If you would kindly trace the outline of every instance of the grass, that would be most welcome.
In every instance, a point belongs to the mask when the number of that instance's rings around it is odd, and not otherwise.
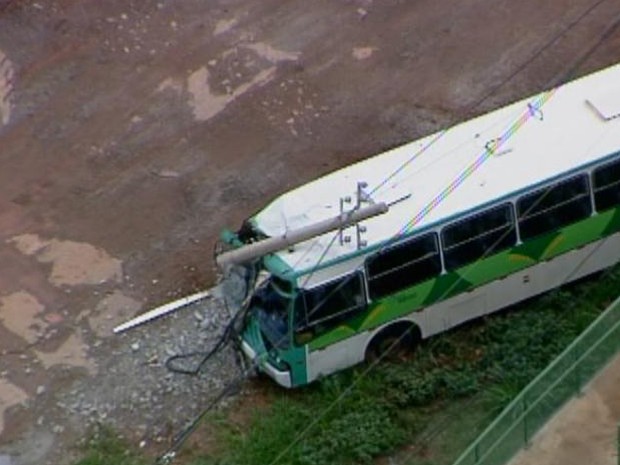
[[[195,457],[183,462],[193,465],[277,464],[308,465],[329,463],[345,465],[379,462],[388,454],[409,465],[429,465],[433,463],[451,463],[510,400],[591,323],[616,296],[620,285],[620,266],[603,279],[595,279],[553,292],[511,310],[468,325],[434,338],[423,344],[411,359],[398,364],[383,363],[367,373],[363,366],[342,372],[300,390],[284,391],[270,385],[268,390],[273,401],[244,414],[242,421],[235,420],[234,415],[208,429],[219,446],[211,457]],[[135,454],[123,455],[108,443],[109,457],[96,448],[79,465],[98,465],[109,464],[136,465],[143,463]]]
[[[77,465],[142,465],[147,463],[146,458],[140,456],[124,439],[111,429],[102,425],[94,431],[81,447],[84,457],[74,464]]]

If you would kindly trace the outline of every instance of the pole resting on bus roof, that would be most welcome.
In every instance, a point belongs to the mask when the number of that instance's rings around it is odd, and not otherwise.
[[[233,265],[244,263],[254,259],[286,248],[296,244],[331,231],[345,228],[364,220],[387,212],[389,208],[387,204],[382,202],[358,209],[343,213],[337,216],[302,228],[287,232],[283,235],[278,237],[273,237],[250,244],[241,247],[224,253],[216,257],[217,264],[222,268]]]

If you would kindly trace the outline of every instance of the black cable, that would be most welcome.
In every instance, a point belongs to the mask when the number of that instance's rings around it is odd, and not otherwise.
[[[213,409],[233,388],[237,388],[246,378],[251,368],[258,367],[260,361],[256,358],[252,363],[249,369],[226,386],[215,399],[211,401],[203,411],[191,422],[189,426],[179,433],[175,438],[172,445],[165,454],[157,458],[156,463],[157,465],[169,463],[176,455],[176,453],[195,430],[199,424],[209,411]],[[599,0],[582,14],[549,43],[542,48],[529,60],[505,80],[500,85],[496,87],[482,99],[478,101],[474,107],[483,102],[486,98],[511,79],[534,59],[576,25],[595,8],[606,0]],[[617,27],[620,23],[620,16],[611,26],[606,29],[601,37],[594,46],[589,49],[565,76],[564,83],[576,70]],[[363,376],[382,360],[386,353],[384,353],[355,381],[341,393],[340,398],[347,394]],[[313,421],[289,446],[289,448],[301,439],[302,437],[316,421]],[[286,448],[275,459],[272,464],[278,462],[287,450]],[[224,340],[228,331],[225,331],[221,339]],[[212,349],[209,353],[208,359],[215,351]],[[394,346],[401,341],[397,340],[391,345]],[[575,270],[580,267],[583,261],[576,266]],[[398,239],[397,235],[390,243]],[[226,328],[232,327],[232,321]],[[244,309],[241,309],[237,314],[241,314]],[[328,411],[333,405],[323,412]],[[541,200],[539,197],[537,204]],[[331,292],[335,292],[339,287]]]
[[[465,112],[470,114],[499,89],[502,87],[525,69],[529,65],[540,56],[549,48],[556,43],[595,9],[607,0],[598,0],[584,11],[567,25],[560,32],[554,36],[515,70],[498,84],[490,90],[473,104],[469,106],[469,109]],[[561,84],[566,81],[566,76],[572,75],[574,71],[574,68],[565,73],[565,79],[558,82],[554,87]]]
[[[224,331],[210,351],[198,351],[188,352],[171,356],[165,361],[165,366],[169,371],[174,373],[195,376],[199,373],[206,362],[226,346],[226,344],[232,340],[234,335],[234,324],[236,320],[234,316],[229,323],[225,327]],[[173,365],[176,361],[193,358],[201,355],[202,359],[193,369],[188,369]]]
[[[201,422],[209,412],[217,406],[222,400],[238,390],[246,378],[247,374],[243,374],[223,388],[217,396],[209,402],[205,408],[181,431],[176,435],[167,451],[155,459],[154,465],[167,465],[173,460],[180,449],[187,440],[195,431]]]
[[[584,62],[617,27],[620,20],[620,15],[603,33],[597,42],[591,47],[586,52],[578,61],[564,76],[560,83],[564,83],[569,80],[580,64]],[[406,336],[405,332],[400,337],[396,339],[384,353],[362,373],[362,375],[352,382],[350,386],[343,391],[337,400],[348,394],[357,383],[362,378],[372,369],[395,347],[400,343],[402,338]],[[272,461],[270,465],[278,463],[285,453],[306,434],[306,432],[316,424],[322,415],[319,415],[301,432],[293,442]],[[568,28],[563,31],[560,37],[577,24],[591,11],[606,0],[600,0],[595,4],[588,8],[585,13],[580,15],[577,21],[573,21]],[[445,293],[444,291],[444,296],[448,294],[458,283],[464,279],[462,275],[459,277]],[[533,204],[528,211],[535,207],[550,191],[552,186]],[[581,261],[570,274],[567,279],[582,265],[583,261]],[[330,410],[336,404],[334,403],[324,410],[324,413]],[[484,258],[487,254],[486,252],[479,260]],[[545,45],[542,50],[547,49]],[[551,42],[556,42],[556,38]],[[539,56],[540,52],[535,55]],[[397,238],[389,242],[391,242],[399,238]],[[589,254],[586,259],[591,255]]]
[[[204,365],[230,342],[238,342],[238,334],[236,326],[239,320],[243,321],[248,308],[246,298],[251,291],[250,287],[254,282],[256,278],[256,267],[252,266],[249,268],[252,273],[247,279],[247,288],[243,300],[244,301],[225,327],[223,332],[214,345],[209,351],[199,351],[187,352],[171,356],[165,361],[164,365],[169,371],[173,373],[194,376],[198,375]],[[192,369],[183,368],[175,365],[175,361],[191,359],[198,356],[202,357],[201,361]],[[218,252],[222,251],[224,245],[220,240],[214,244],[213,251],[214,262]],[[225,295],[223,301],[230,316],[230,310]]]
[[[569,30],[573,28],[598,6],[607,0],[599,0],[590,6],[560,32],[536,52],[514,72],[499,85],[494,88],[475,104],[471,108],[472,110],[478,106],[491,95],[508,82],[515,76],[522,71],[547,49],[565,35]],[[546,87],[557,87],[573,79],[578,69],[613,32],[620,24],[620,15],[610,26],[605,29],[599,38],[563,75],[554,86],[551,81]],[[329,298],[343,287],[352,278],[351,276],[344,280],[308,312],[307,315],[309,317],[326,302]],[[387,248],[401,238],[401,234],[397,234],[386,242],[380,250]],[[315,267],[306,279],[306,283],[316,270],[327,253],[325,249]],[[460,277],[451,287],[450,290],[460,282],[464,278]],[[546,195],[547,191],[530,209],[537,205]],[[334,241],[332,240],[327,248],[331,247]]]
[[[522,71],[545,51],[563,37],[595,9],[607,0],[598,0],[581,13],[557,34],[553,37],[539,49],[506,78],[501,81],[498,85],[494,87],[481,98],[472,105],[470,105],[468,112],[471,112],[478,107],[487,99]],[[548,83],[546,87],[556,87],[570,81],[574,76],[579,68],[592,54],[613,32],[620,24],[620,17],[606,28],[599,38],[596,43],[591,46],[555,84],[552,82]],[[313,313],[335,293],[339,290],[352,278],[348,278],[342,282],[328,295],[309,312],[307,316],[309,316]],[[397,234],[386,242],[380,250],[383,250],[399,240],[401,235]],[[326,254],[328,250],[325,250],[312,271],[307,277],[306,283],[318,267],[323,258]],[[328,248],[334,243],[332,239]]]

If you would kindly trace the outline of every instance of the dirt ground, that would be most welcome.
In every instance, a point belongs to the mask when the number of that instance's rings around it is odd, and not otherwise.
[[[68,395],[103,383],[116,342],[109,329],[136,313],[215,283],[212,247],[222,227],[235,226],[277,194],[321,174],[555,84],[570,75],[580,75],[620,61],[620,29],[615,27],[620,11],[619,0],[465,0],[458,2],[427,0],[290,0],[181,0],[0,0],[0,447],[61,451],[81,434],[84,428],[60,416],[51,423],[36,421]],[[44,453],[32,463],[61,460]],[[43,437],[31,433],[48,428]],[[140,415],[140,409],[125,415]]]
[[[619,448],[618,427],[620,420],[620,356],[618,356],[585,388],[582,396],[574,398],[563,407],[544,427],[533,439],[530,446],[516,455],[509,465],[553,465],[557,464],[570,465],[617,465]]]

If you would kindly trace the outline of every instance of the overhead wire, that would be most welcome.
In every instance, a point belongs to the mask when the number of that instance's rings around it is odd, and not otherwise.
[[[581,56],[569,70],[567,75],[563,79],[565,80],[570,79],[590,56],[596,51],[603,41],[607,39],[616,30],[620,27],[620,13],[605,29],[596,42]],[[571,279],[577,271],[593,253],[595,253],[602,244],[602,243],[595,248],[578,263],[565,278],[563,283],[557,287],[561,287],[571,280]],[[405,461],[400,463],[407,464],[415,452],[415,448],[412,448],[412,451],[405,456]],[[600,279],[605,279],[609,274],[613,272],[614,268],[612,267],[604,271]],[[444,424],[452,420],[452,416],[448,415],[444,421]],[[430,439],[443,432],[443,428],[437,431]],[[592,11],[591,7],[588,11]]]
[[[191,422],[189,426],[179,433],[175,438],[170,448],[156,460],[156,464],[164,464],[168,463],[175,457],[176,453],[191,434],[198,426],[200,422],[208,412],[214,408],[229,392],[231,387],[237,387],[239,383],[243,382],[250,373],[260,366],[266,355],[262,354],[261,356],[257,356],[247,369],[239,376],[228,384],[213,401],[209,403],[205,409]],[[349,386],[304,429],[270,464],[273,465],[277,463],[308,431],[346,395],[353,389],[360,379],[367,375],[382,359],[385,355],[385,353],[365,369],[360,376]],[[575,20],[557,36],[550,43],[554,43],[562,36],[576,25],[592,11],[606,0],[598,0],[595,4],[590,7]],[[582,58],[581,63],[587,59],[600,44],[604,38],[608,37],[618,25],[619,18],[611,27],[607,28],[602,37],[595,45],[588,50],[587,55]],[[534,58],[539,56],[550,45],[547,44],[533,56]],[[514,72],[509,78],[502,82],[507,82],[515,76],[518,72]],[[519,72],[528,64],[534,59],[530,59],[525,65],[519,68]],[[571,73],[578,69],[577,64],[571,71]],[[453,284],[446,293],[451,291],[456,283]],[[401,341],[397,340],[391,345],[394,346]],[[533,208],[543,197],[530,207]],[[488,98],[488,94],[485,98],[480,100],[480,103]],[[337,235],[329,243],[333,244]],[[317,262],[313,274],[320,262]],[[478,262],[486,256],[483,256],[476,261]],[[413,222],[411,220],[405,225],[408,225]],[[493,89],[496,91],[500,86],[499,86]],[[334,289],[332,293],[337,291],[339,289]],[[543,99],[545,103],[549,99]],[[327,248],[323,253],[327,254]],[[396,240],[401,236],[398,234]],[[540,95],[550,95],[544,93]],[[478,266],[476,262],[473,266]],[[434,139],[433,143],[438,140]],[[410,228],[403,228],[406,230]]]
[[[393,350],[400,344],[402,339],[409,333],[405,332],[394,340],[377,359],[372,361],[355,379],[349,386],[342,391],[335,400],[323,410],[320,414],[315,416],[309,424],[299,433],[298,437],[289,444],[269,465],[274,465],[278,463],[294,445],[298,442],[313,428],[347,395]],[[457,276],[457,278],[442,294],[437,300],[441,300],[450,294],[460,282],[464,281],[466,277],[473,273],[481,260],[483,260],[493,253],[494,248],[502,242],[516,227],[517,218],[515,216],[515,223],[514,227],[506,231],[489,247],[485,253],[472,264],[470,269],[462,274]],[[570,279],[577,271],[598,249],[603,243],[599,243],[596,247],[589,252],[571,271],[566,277],[560,287],[567,283]],[[544,194],[537,199],[522,215],[524,217],[543,201],[554,186],[552,185],[547,188]]]
[[[579,67],[619,25],[620,18],[607,27],[593,46],[588,49],[569,71],[564,74],[559,83],[536,96],[526,109],[494,142],[494,147],[490,150],[485,150],[470,164],[445,188],[430,201],[421,210],[384,244],[380,251],[388,247],[399,240],[403,234],[408,232],[453,192],[486,161],[508,140],[533,117],[537,116],[541,109],[553,96],[561,86],[572,78]],[[508,82],[552,45],[578,24],[595,9],[607,0],[597,0],[573,20],[523,64],[498,86],[494,88],[493,92],[497,91],[501,86]],[[308,276],[306,283],[320,265],[323,259],[319,259]],[[387,180],[406,166],[410,162],[405,162],[399,169],[389,175]],[[487,93],[485,97],[477,101],[476,105],[481,105],[492,93]],[[431,142],[433,143],[445,134],[448,130],[444,130]],[[336,292],[346,283],[344,282],[331,292]],[[327,297],[317,305],[317,307],[326,301]],[[335,242],[331,239],[329,248]],[[325,250],[321,257],[327,255]],[[431,145],[427,145],[423,150],[427,149]],[[418,157],[419,151],[413,158]]]
[[[465,112],[471,114],[489,98],[521,72],[564,36],[567,32],[573,28],[599,6],[607,0],[597,0],[562,29],[559,33],[555,35],[540,48],[530,57],[509,75],[480,98],[472,104],[469,107]],[[431,141],[428,146],[424,147],[421,151],[417,152],[400,166],[381,183],[374,189],[375,191],[379,189],[404,169],[424,152],[445,135],[448,130],[441,130]]]
[[[399,344],[405,333],[395,340],[384,354],[372,363],[328,406],[324,410],[321,415],[315,416],[312,422],[303,430],[299,434],[270,464],[271,465],[278,463],[281,458],[312,428],[345,396],[349,393],[356,384],[363,378],[385,357],[386,353]],[[602,41],[606,38],[617,28],[620,21],[620,16],[618,20],[613,22],[604,32],[595,45],[590,48],[579,61],[583,63],[598,47]],[[502,143],[524,124],[527,121],[523,115],[515,124],[511,125],[509,129],[501,139]],[[436,199],[444,200],[443,192],[453,192],[455,188],[450,187],[454,185],[458,186],[463,181],[453,183],[427,205],[430,210],[437,205]],[[580,15],[578,21],[573,21],[569,27],[562,32],[562,36],[571,28],[577,24],[592,11],[597,6],[606,0],[599,0],[594,6],[587,9],[585,13]],[[484,159],[484,154],[481,154],[469,168],[460,174],[459,179],[468,176],[472,169],[476,169]],[[552,89],[542,93],[535,102],[545,104],[554,94],[556,90]],[[456,281],[445,291],[439,300],[449,294],[464,278],[460,275]],[[561,82],[567,82],[579,66],[577,64],[570,70],[569,74],[565,75]],[[551,185],[544,195],[540,197],[528,210],[529,211],[537,205],[551,191]],[[407,223],[401,231],[409,229],[409,225],[419,220],[419,214],[413,220]],[[469,271],[470,273],[487,254],[481,256]],[[588,255],[583,261],[578,264],[575,270],[579,268],[582,264],[591,255]],[[541,110],[542,105],[536,105],[536,110]],[[574,271],[565,278],[568,280],[574,272]],[[497,242],[498,243],[503,239],[500,237]],[[515,226],[517,220],[515,217]],[[539,52],[536,56],[540,56]],[[509,234],[508,230],[505,234]],[[594,253],[595,249],[590,253]]]

